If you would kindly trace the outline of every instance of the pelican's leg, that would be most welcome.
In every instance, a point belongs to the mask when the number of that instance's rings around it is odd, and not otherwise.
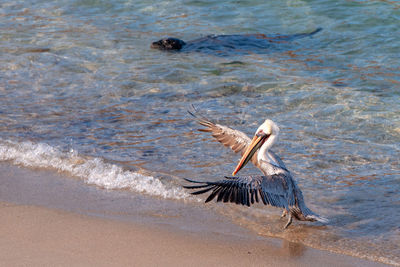
[[[284,229],[288,229],[287,228],[292,222],[292,215],[289,211],[289,217],[287,223],[284,227]]]
[[[284,209],[282,213],[281,218],[282,218],[286,217],[287,213],[288,213],[286,209]]]

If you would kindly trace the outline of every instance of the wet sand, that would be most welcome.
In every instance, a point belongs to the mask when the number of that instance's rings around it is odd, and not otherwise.
[[[49,171],[33,170],[0,164],[0,217],[2,221],[0,229],[0,262],[6,266],[133,266],[174,266],[181,264],[192,266],[341,266],[385,266],[381,264],[352,257],[309,248],[302,245],[277,239],[261,237],[226,220],[217,216],[211,211],[196,207],[192,204],[153,199],[140,196],[133,197],[131,192],[112,192],[85,185],[81,181]],[[167,205],[157,209],[157,204],[171,202]],[[137,207],[137,211],[127,211]],[[117,206],[123,206],[119,211]]]

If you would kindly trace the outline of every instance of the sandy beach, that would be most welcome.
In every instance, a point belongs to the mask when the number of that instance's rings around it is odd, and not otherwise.
[[[74,192],[74,184],[79,183],[78,188],[82,188],[81,182],[50,171],[40,170],[33,170],[2,164],[0,179],[1,190],[0,215],[2,219],[0,230],[0,262],[5,266],[172,266],[183,264],[189,266],[356,266],[384,266],[380,264],[352,257],[309,248],[299,244],[259,236],[228,221],[200,211],[190,214],[181,213],[175,217],[172,212],[181,209],[176,207],[163,207],[163,211],[150,212],[141,206],[139,199],[115,198],[115,193],[85,185],[86,194]],[[105,210],[119,203],[126,203],[132,201],[137,204],[138,210],[130,212],[118,212],[113,215]],[[116,203],[111,204],[106,194],[112,194]],[[183,210],[191,210],[192,206],[185,204]],[[104,209],[94,210],[94,205],[99,205]],[[84,205],[91,202],[93,206]],[[32,182],[31,177],[37,178]]]
[[[399,117],[400,51],[400,1],[196,1],[75,1],[17,1],[1,1],[0,89],[0,266],[150,266],[154,265],[243,266],[400,266],[400,121]],[[187,179],[217,186],[232,175],[246,147],[267,119],[277,126],[264,128],[262,140],[251,153],[257,153],[236,175],[243,183],[224,189],[204,187],[195,195]],[[293,220],[289,228],[283,229],[289,218],[281,218],[283,207],[293,209],[293,204],[299,206],[302,213],[317,214],[330,222]],[[255,186],[272,196],[265,205],[261,198],[246,206],[228,202],[253,196]],[[178,38],[183,46],[178,50],[168,49]]]
[[[151,227],[118,221],[103,219],[39,207],[18,205],[0,202],[0,215],[2,219],[0,250],[0,260],[4,266],[172,266],[182,265],[191,266],[338,266],[376,266],[380,265],[354,258],[311,250],[306,253],[297,250],[296,244],[291,244],[292,247],[283,248],[275,246],[263,240],[242,242],[239,238],[203,235],[184,232],[170,231],[157,227]]]

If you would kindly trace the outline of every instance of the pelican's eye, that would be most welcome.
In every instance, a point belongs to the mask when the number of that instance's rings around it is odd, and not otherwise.
[[[267,135],[262,131],[264,130],[259,130],[256,135],[256,136],[261,137]]]

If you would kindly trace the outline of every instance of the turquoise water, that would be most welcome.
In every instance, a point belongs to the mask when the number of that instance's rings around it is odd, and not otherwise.
[[[129,188],[133,194],[142,193],[179,201],[197,201],[180,188],[181,178],[187,177],[202,180],[217,180],[232,172],[238,157],[206,135],[195,130],[199,128],[186,112],[192,103],[206,116],[215,121],[241,130],[251,135],[265,118],[273,119],[281,128],[281,138],[274,150],[281,156],[296,178],[310,207],[332,221],[328,226],[298,223],[284,233],[278,210],[258,206],[253,209],[212,204],[229,218],[263,235],[276,236],[315,247],[399,265],[400,261],[400,168],[399,164],[400,140],[400,3],[385,1],[241,1],[162,1],[68,1],[16,1],[0,4],[0,159],[24,166],[41,167],[64,171],[95,185],[112,189]],[[263,53],[230,53],[223,56],[205,53],[171,53],[150,49],[151,42],[168,36],[191,40],[211,34],[293,34],[312,31],[319,27],[324,29],[312,37],[275,45]],[[246,167],[242,173],[259,173],[255,168]]]

